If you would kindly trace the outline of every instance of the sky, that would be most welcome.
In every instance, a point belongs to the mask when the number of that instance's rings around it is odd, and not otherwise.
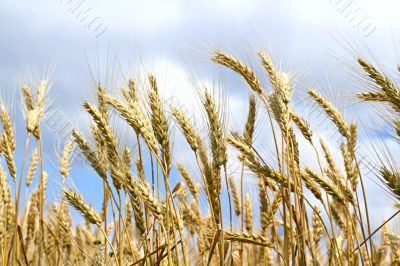
[[[238,76],[210,61],[212,50],[219,49],[231,53],[253,67],[261,77],[263,72],[257,64],[257,50],[264,49],[270,53],[281,69],[293,72],[296,78],[293,98],[297,109],[314,127],[318,134],[329,134],[328,144],[337,149],[339,141],[330,124],[325,122],[305,98],[306,87],[315,86],[320,90],[345,113],[346,119],[360,121],[360,146],[385,125],[378,123],[370,125],[375,110],[355,103],[348,95],[363,89],[355,69],[354,56],[364,56],[370,58],[393,74],[399,58],[396,49],[400,31],[399,2],[394,0],[371,1],[341,0],[252,0],[157,1],[121,0],[117,1],[71,0],[1,0],[0,5],[0,86],[3,103],[10,107],[12,114],[16,121],[18,145],[16,158],[22,157],[24,134],[24,126],[20,110],[19,92],[21,84],[34,84],[44,77],[50,77],[49,102],[51,106],[43,126],[47,142],[44,147],[47,158],[46,169],[50,174],[48,198],[57,199],[60,179],[57,169],[57,157],[71,127],[76,127],[85,132],[85,124],[88,120],[81,107],[84,100],[94,100],[93,88],[97,82],[102,82],[111,92],[125,85],[128,78],[134,77],[140,79],[150,71],[157,76],[164,98],[188,110],[200,127],[202,118],[201,110],[193,108],[196,98],[194,83],[213,88],[214,93],[227,100],[227,128],[240,130],[245,120],[249,90]],[[97,193],[100,188],[100,180],[79,161],[75,159],[71,173],[71,181],[93,205],[98,206]],[[377,214],[373,224],[394,212],[391,206],[393,202],[384,191],[371,178],[367,183],[368,192],[372,193],[371,203]],[[183,162],[195,169],[193,159],[181,150],[188,149],[178,131],[174,130],[176,137],[174,147],[177,152],[173,160]],[[256,134],[259,147],[263,149],[270,138],[264,130],[265,120],[261,113]],[[373,149],[360,149],[361,156],[374,156]],[[384,133],[377,137],[385,143],[392,143]],[[315,159],[304,156],[306,164],[315,165]],[[308,154],[311,150],[305,143],[304,154]],[[236,175],[237,168],[232,167],[230,174]],[[267,149],[263,154],[270,156]],[[263,76],[263,84],[268,84]]]

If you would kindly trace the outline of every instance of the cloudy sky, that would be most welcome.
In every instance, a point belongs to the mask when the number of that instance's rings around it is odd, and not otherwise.
[[[212,50],[221,49],[233,54],[262,73],[257,66],[257,51],[262,48],[271,53],[276,63],[285,71],[293,71],[296,77],[295,100],[300,112],[324,133],[330,131],[329,126],[321,123],[319,117],[305,108],[309,102],[304,100],[306,86],[314,86],[326,91],[326,95],[345,112],[346,118],[366,121],[373,115],[358,105],[354,105],[347,96],[362,87],[355,77],[354,56],[361,55],[374,60],[391,71],[398,60],[396,46],[400,31],[399,2],[394,0],[371,1],[341,0],[264,0],[218,0],[188,1],[170,0],[165,1],[153,0],[146,1],[130,0],[109,1],[79,0],[2,0],[0,4],[0,89],[5,103],[12,108],[14,118],[20,118],[18,94],[21,83],[30,83],[44,77],[51,77],[52,86],[49,95],[52,107],[56,110],[56,122],[52,121],[45,129],[49,140],[45,148],[49,161],[58,154],[65,132],[55,131],[53,126],[65,125],[86,128],[80,122],[87,120],[80,110],[83,99],[93,99],[93,85],[100,81],[111,90],[123,85],[127,78],[139,76],[151,71],[157,75],[166,98],[190,110],[196,97],[193,91],[193,78],[198,83],[216,87],[228,101],[229,128],[240,127],[244,122],[248,93],[248,89],[239,78],[223,68],[216,66],[209,60]],[[71,176],[73,182],[91,202],[96,205],[94,192],[99,183],[91,172],[84,170],[77,162]],[[384,195],[371,202],[378,211],[377,221],[391,213],[391,198],[370,181],[368,187],[373,195]],[[46,167],[51,176],[49,197],[57,198],[57,193],[54,189],[60,183],[57,174],[57,162],[54,158]],[[16,123],[19,143],[24,141],[23,123]],[[337,136],[329,140],[333,148],[338,146]],[[174,143],[177,150],[185,148],[179,139]],[[368,136],[369,125],[365,125],[363,136]],[[259,138],[268,138],[262,131],[259,126]],[[185,156],[177,154],[175,160],[186,160]],[[197,110],[192,110],[193,117],[201,117]],[[313,160],[306,159],[305,163],[314,164]]]

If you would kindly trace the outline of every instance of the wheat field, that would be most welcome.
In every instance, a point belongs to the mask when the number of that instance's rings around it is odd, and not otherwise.
[[[211,60],[227,72],[236,72],[248,86],[250,94],[246,120],[240,132],[226,128],[220,106],[225,104],[216,99],[208,89],[200,94],[201,104],[207,124],[205,134],[196,128],[188,111],[167,102],[160,95],[156,76],[146,73],[148,89],[144,89],[133,77],[118,93],[112,93],[105,87],[98,85],[96,102],[85,101],[81,105],[91,118],[91,122],[81,128],[69,128],[71,134],[57,160],[61,179],[59,201],[53,202],[46,200],[46,188],[49,177],[44,168],[43,146],[48,145],[41,133],[41,123],[47,109],[49,80],[42,80],[37,87],[22,86],[21,94],[23,105],[19,110],[25,119],[26,143],[16,143],[15,121],[11,120],[10,111],[3,104],[0,115],[2,126],[0,151],[2,156],[0,171],[0,265],[316,265],[400,265],[400,237],[388,223],[397,218],[398,211],[391,217],[383,218],[378,227],[372,227],[371,218],[374,210],[368,207],[367,200],[371,196],[365,188],[365,177],[361,165],[368,164],[358,152],[357,123],[345,119],[340,110],[318,91],[312,88],[307,89],[308,99],[335,128],[340,139],[334,152],[324,139],[315,137],[309,123],[297,111],[292,101],[293,87],[292,77],[278,68],[267,53],[262,50],[258,52],[259,62],[269,82],[265,87],[253,70],[233,56],[218,50],[212,53]],[[387,109],[386,116],[395,133],[393,139],[400,139],[400,90],[392,79],[363,58],[355,58],[361,76],[366,80],[363,91],[352,96],[362,102],[374,102]],[[85,164],[94,171],[103,184],[102,193],[95,196],[102,209],[94,209],[76,188],[69,185],[73,151],[85,157]],[[400,174],[393,159],[374,168],[376,182],[395,198],[400,197]],[[265,156],[254,147],[256,123],[260,112],[266,113],[272,139],[271,156]],[[193,178],[192,169],[174,160],[172,127],[176,127],[186,139],[185,152],[190,152],[195,160],[198,178]],[[110,119],[117,116],[130,128],[126,136],[135,139],[135,147],[130,147],[116,133],[117,129]],[[313,160],[319,165],[314,168],[303,164],[299,144],[311,146]],[[227,168],[232,160],[241,169],[238,176],[229,176]],[[257,194],[249,194],[247,179],[256,180],[258,187]],[[23,158],[15,158],[17,145],[24,148]],[[78,213],[86,223],[76,223],[72,211]],[[21,196],[33,184],[37,184],[26,197]],[[172,175],[178,175],[179,182],[171,182]],[[83,130],[90,131],[90,137]]]

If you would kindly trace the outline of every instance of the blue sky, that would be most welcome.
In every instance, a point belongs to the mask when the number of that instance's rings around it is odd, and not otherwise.
[[[156,74],[165,97],[170,102],[179,104],[191,112],[197,123],[201,128],[201,110],[192,109],[196,98],[193,88],[192,79],[208,86],[216,85],[224,91],[224,97],[229,100],[228,127],[240,129],[245,117],[248,89],[237,76],[213,64],[209,59],[212,49],[221,49],[235,55],[254,67],[262,75],[257,65],[256,51],[262,47],[270,52],[277,63],[286,71],[293,70],[296,76],[295,99],[300,112],[308,118],[318,133],[333,132],[329,125],[319,123],[322,118],[309,110],[308,102],[304,100],[306,86],[315,86],[324,91],[331,100],[345,111],[347,119],[369,121],[374,115],[369,108],[354,104],[347,96],[361,88],[359,81],[352,76],[358,72],[350,72],[354,62],[351,56],[360,54],[370,58],[379,58],[379,63],[392,71],[397,61],[395,44],[400,32],[399,3],[393,0],[374,1],[330,0],[265,0],[169,1],[132,1],[54,0],[20,1],[3,0],[0,4],[0,89],[5,103],[11,107],[13,117],[22,122],[19,112],[19,89],[21,83],[28,83],[50,75],[52,86],[49,97],[57,122],[48,122],[44,126],[47,141],[45,148],[47,158],[46,169],[50,174],[49,198],[58,198],[57,188],[60,178],[57,171],[57,160],[50,161],[58,155],[66,135],[64,129],[60,131],[52,129],[50,125],[69,125],[85,130],[84,123],[88,118],[82,111],[81,105],[84,99],[93,99],[93,80],[99,80],[111,90],[119,88],[128,77],[142,76],[149,71]],[[82,163],[74,161],[71,180],[90,202],[95,205],[100,182]],[[174,147],[178,151],[173,159],[183,161],[195,169],[193,158],[180,151],[187,147],[176,129]],[[391,213],[391,201],[385,196],[373,201],[374,207],[379,210],[378,221]],[[23,123],[16,123],[19,146],[16,157],[20,157],[24,139]],[[258,132],[260,147],[268,136],[263,130],[263,121],[260,117]],[[361,136],[369,136],[371,127],[367,122],[361,132]],[[371,194],[384,193],[369,181]],[[335,135],[329,141],[333,148],[339,146]],[[380,128],[382,124],[375,124],[372,129]],[[311,158],[304,163],[314,164]],[[235,166],[230,172],[235,175]],[[368,54],[370,49],[374,56]],[[364,137],[361,142],[369,139]],[[268,150],[263,152],[268,156]]]

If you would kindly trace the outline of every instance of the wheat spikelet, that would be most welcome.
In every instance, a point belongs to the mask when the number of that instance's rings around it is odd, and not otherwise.
[[[43,192],[42,190],[43,196],[43,201],[45,201],[46,197],[47,186],[48,178],[48,173],[44,171],[43,172],[42,176],[43,175],[42,179],[43,177]]]
[[[271,247],[272,245],[270,241],[268,240],[263,236],[259,234],[253,233],[238,233],[224,231],[224,238],[229,241],[236,241],[238,242],[252,244],[265,247]]]
[[[364,101],[372,101],[383,102],[387,100],[387,99],[384,93],[380,92],[366,92],[364,93],[358,93],[357,92],[356,97]]]
[[[179,163],[177,164],[178,168],[178,169],[188,188],[194,199],[198,199],[199,195],[199,193],[198,189],[194,183],[193,179],[192,178],[183,164]]]
[[[108,103],[114,107],[121,115],[126,121],[135,131],[140,133],[143,138],[155,154],[158,150],[157,145],[157,141],[151,128],[150,123],[147,116],[142,112],[137,104],[130,104],[129,106],[125,106],[114,97],[110,95],[107,95],[107,99]]]
[[[309,176],[309,177],[317,183],[330,195],[343,204],[347,202],[345,198],[341,192],[338,187],[329,180],[317,174],[309,168],[304,169]]]
[[[338,172],[337,167],[335,163],[332,155],[330,151],[323,138],[320,138],[320,144],[324,152],[325,158],[328,164],[328,165],[332,172],[336,173]]]
[[[205,222],[200,210],[198,200],[195,199],[191,201],[190,207],[194,213],[198,224],[197,232],[199,232],[202,226],[204,226]]]
[[[134,213],[135,222],[136,226],[139,231],[141,235],[144,235],[146,231],[143,213],[142,204],[140,200],[139,196],[135,188],[131,188],[133,189],[129,190],[130,194],[131,201]]]
[[[398,197],[400,197],[400,174],[396,172],[392,171],[385,167],[382,167],[380,171],[381,176],[384,181],[391,191]]]
[[[100,162],[105,165],[106,163],[107,165],[107,150],[105,138],[101,133],[101,132],[96,124],[97,123],[92,122],[90,128],[91,128],[91,132],[94,142],[96,152],[94,152]]]
[[[108,124],[107,120],[102,113],[93,106],[90,102],[85,102],[83,106],[86,110],[92,117],[97,126],[99,131],[103,134],[106,141],[107,151],[107,155],[111,177],[113,184],[117,190],[120,190],[122,185],[123,180],[122,176],[121,167],[121,161],[117,151],[118,147],[118,143],[114,134]]]
[[[368,75],[380,88],[385,95],[386,100],[395,111],[399,113],[400,111],[400,92],[393,82],[387,77],[382,74],[374,67],[368,62],[362,58],[358,58],[357,60],[360,65]]]
[[[241,152],[242,156],[239,156],[239,159],[253,172],[261,176],[265,181],[265,185],[268,186],[269,181],[265,178],[269,178],[286,188],[288,187],[289,182],[287,177],[283,174],[279,172],[275,171],[266,165],[262,165],[258,156],[252,147],[249,147],[243,139],[237,132],[232,132],[228,139],[228,143],[235,147],[239,151]]]
[[[348,145],[347,147],[344,143],[341,143],[341,146],[340,146],[342,154],[344,160],[344,164],[347,176],[349,180],[352,180],[353,178],[353,169],[352,158],[348,149]]]
[[[393,234],[394,233],[386,233],[386,237],[392,254],[393,256],[394,263],[399,263],[400,259],[400,248],[399,250],[400,244],[400,240],[398,236]]]
[[[321,218],[321,212],[317,206],[314,206],[314,210],[312,218],[313,237],[313,239],[315,247],[319,247],[319,243],[322,237],[323,229]]]
[[[229,179],[229,186],[232,194],[233,202],[234,209],[237,216],[239,216],[241,213],[241,203],[240,201],[238,192],[236,186],[235,181],[233,176],[232,175]]]
[[[212,176],[212,172],[211,165],[209,161],[207,150],[205,145],[200,136],[197,137],[198,149],[198,155],[200,159],[201,164],[203,169],[202,169],[207,180]]]
[[[312,143],[312,132],[308,123],[300,116],[296,113],[292,111],[290,113],[290,117],[291,119],[296,125],[300,130],[305,138],[311,143]]]
[[[265,234],[268,226],[269,218],[268,216],[269,208],[267,200],[267,196],[268,196],[266,188],[263,180],[261,178],[258,183],[259,187],[259,191],[260,209],[260,217],[261,231],[264,235]]]
[[[291,158],[289,159],[293,158],[293,159],[298,167],[300,164],[300,156],[299,145],[298,143],[292,127],[289,127],[287,131],[288,137],[288,141],[289,151],[290,152],[285,155]]]
[[[249,169],[255,173],[259,174],[264,175],[263,168],[263,167],[258,156],[252,147],[248,145],[246,141],[236,132],[232,132],[230,136],[228,136],[227,140],[229,144],[236,148],[241,154],[242,155],[238,158],[243,162],[244,162]]]
[[[128,82],[128,87],[126,90],[125,88],[121,89],[121,92],[126,101],[130,104],[135,104],[138,100],[138,95],[136,81],[133,79],[129,79]]]
[[[0,165],[0,198],[0,202],[3,201],[8,198],[7,195],[7,188],[9,187],[7,181],[7,176],[6,172],[5,172],[3,167]]]
[[[35,174],[38,161],[38,150],[36,149],[32,152],[30,164],[27,173],[26,178],[26,182],[25,182],[27,187],[29,187],[31,184],[33,180]]]
[[[44,110],[46,94],[46,92],[48,84],[48,80],[41,80],[41,81],[38,86],[37,90],[36,107],[37,108],[43,112]]]
[[[210,199],[209,199],[211,207],[213,208],[214,213],[215,223],[218,224],[220,223],[222,218],[221,216],[221,212],[220,191],[220,185],[221,181],[220,180],[220,176],[216,176],[216,174],[212,173],[212,175],[206,180],[207,182],[207,188],[208,190],[210,195]]]
[[[200,159],[202,170],[204,174],[205,180],[205,188],[208,193],[207,194],[208,200],[214,213],[213,218],[215,218],[215,223],[218,224],[220,223],[220,211],[221,209],[219,197],[220,197],[220,188],[221,180],[219,175],[216,176],[213,171],[211,163],[209,161],[207,150],[201,138],[199,136],[197,140],[198,146],[198,154]]]
[[[286,105],[290,102],[290,94],[291,90],[290,85],[290,81],[288,75],[285,73],[277,71],[273,63],[271,58],[265,53],[266,52],[262,50],[258,53],[261,59],[262,64],[268,75],[271,83],[280,100]]]
[[[31,133],[38,139],[40,138],[40,134],[39,129],[40,122],[44,114],[45,109],[45,105],[46,93],[48,82],[47,80],[42,80],[39,84],[37,89],[37,93],[36,104],[34,108],[30,110],[28,110],[26,117],[26,128],[29,133]]]
[[[197,141],[198,137],[192,125],[189,120],[185,115],[182,110],[174,106],[171,107],[172,112],[180,127],[189,145],[194,152],[196,152],[197,148]]]
[[[161,147],[163,159],[165,164],[166,172],[169,173],[171,168],[172,155],[171,154],[171,146],[169,138],[169,129],[168,122],[159,96],[158,91],[156,80],[150,73],[148,77],[151,85],[151,89],[148,94],[149,103],[152,114],[152,119],[151,121],[154,134],[157,140]]]
[[[108,122],[108,118],[109,118],[107,105],[106,98],[106,90],[99,85],[97,87],[97,95],[98,109],[103,118]]]
[[[349,188],[346,181],[345,181],[343,177],[334,173],[329,169],[325,169],[325,172],[329,178],[333,180],[347,200],[353,204],[356,204],[356,200],[353,191],[355,191],[355,189],[354,188],[352,192]],[[352,181],[354,180],[349,180]]]
[[[349,133],[348,144],[347,144],[349,155],[352,161],[354,159],[356,151],[357,133],[357,128],[355,123],[354,122],[350,124]]]
[[[36,189],[32,194],[30,199],[29,202],[29,206],[27,222],[26,236],[25,243],[28,248],[30,242],[34,239],[34,237],[36,226],[36,218],[38,215],[37,203],[38,199],[38,194]]]
[[[304,181],[306,186],[313,194],[317,199],[322,200],[322,196],[321,192],[317,186],[311,178],[306,173],[302,172],[300,173],[301,177]]]
[[[125,176],[124,176],[126,168],[126,167],[118,156],[111,153],[108,153],[108,157],[110,174],[114,187],[119,191],[122,187],[124,180]]]
[[[61,226],[62,229],[60,233],[61,237],[61,241],[64,247],[70,247],[72,244],[72,233],[73,229],[72,224],[72,218],[68,206],[63,204],[62,206],[61,204],[59,215],[60,217],[58,218],[60,222]]]
[[[262,64],[269,77],[271,83],[274,88],[278,88],[279,86],[279,81],[278,72],[275,67],[270,56],[263,50],[260,50],[258,53],[259,56]]]
[[[137,194],[142,199],[144,203],[153,213],[156,217],[161,218],[162,218],[162,213],[163,209],[159,202],[155,199],[153,195],[148,186],[147,182],[142,184],[133,179],[133,177],[129,173],[125,186],[127,190],[131,193]]]
[[[2,147],[3,151],[6,161],[7,166],[9,170],[9,172],[12,178],[14,183],[16,182],[16,167],[14,159],[14,154],[12,148],[11,149],[12,142],[10,143],[6,134],[8,134],[4,132],[2,136]]]
[[[336,204],[338,203],[334,201],[330,203],[330,209],[332,216],[336,222],[343,232],[343,233],[347,233],[346,224],[346,222],[343,216],[344,216],[342,213],[342,207],[340,204]]]
[[[256,115],[256,101],[254,95],[251,95],[249,101],[249,109],[246,123],[243,135],[244,139],[246,140],[249,145],[252,145],[254,131],[255,127]]]
[[[106,170],[103,165],[98,159],[95,153],[90,147],[89,145],[84,138],[77,130],[72,130],[72,135],[76,144],[77,144],[85,158],[96,172],[103,180],[107,181],[107,175]]]
[[[244,140],[240,137],[238,133],[234,132],[228,138],[228,143],[230,144],[240,151],[243,155],[238,158],[252,171],[262,177],[265,182],[265,185],[268,187],[269,183],[268,179],[271,179],[286,188],[288,188],[289,182],[288,178],[283,174],[279,172],[275,171],[266,165],[262,165],[258,156],[254,150],[246,144]],[[293,190],[293,183],[291,187]]]
[[[33,110],[34,106],[33,105],[33,101],[31,93],[31,89],[28,86],[24,85],[23,84],[22,88],[21,88],[24,101],[26,110],[28,111]]]
[[[70,167],[70,158],[73,147],[73,143],[74,142],[70,141],[64,146],[64,148],[60,156],[59,163],[60,164],[59,169],[60,174],[65,178],[69,175]]]
[[[93,117],[94,121],[104,136],[106,140],[107,146],[110,149],[115,151],[118,146],[118,144],[113,132],[112,131],[108,125],[107,121],[94,105],[86,101],[83,105],[87,112]]]
[[[211,144],[211,148],[213,160],[213,166],[215,169],[219,169],[221,165],[226,164],[227,160],[226,142],[224,137],[223,128],[221,121],[218,114],[216,105],[213,99],[209,93],[206,90],[204,96],[205,96],[203,104],[207,114],[208,119],[209,133],[210,140]]]
[[[133,215],[133,211],[131,202],[129,198],[127,197],[125,200],[125,222],[126,228],[128,232],[129,237],[131,237],[133,233],[134,230],[133,225],[133,221],[132,219]]]
[[[247,231],[247,232],[252,233],[253,229],[253,217],[252,206],[252,202],[249,194],[247,193],[246,192],[245,201],[245,227]]]
[[[137,101],[137,91],[136,84],[135,80],[131,79],[129,79],[128,83],[128,87],[130,95],[130,99],[134,101]]]
[[[283,134],[286,134],[287,128],[288,130],[289,115],[289,111],[287,107],[282,101],[279,96],[276,92],[273,92],[268,95],[268,102],[273,114],[275,119],[278,123],[281,130]]]
[[[121,160],[117,151],[118,147],[118,143],[115,136],[113,132],[109,126],[106,118],[97,110],[95,106],[94,106],[88,102],[84,102],[84,106],[87,111],[92,117],[97,126],[99,131],[103,134],[106,142],[107,150],[107,155],[111,177],[113,184],[118,191],[121,188],[122,184]]]
[[[6,221],[5,230],[9,232],[14,229],[15,223],[15,206],[11,201],[11,196],[10,189],[9,187],[7,188],[8,192],[8,197],[6,203],[6,210],[5,219]]]
[[[314,89],[310,88],[308,90],[308,94],[323,108],[325,112],[331,120],[338,128],[339,132],[345,137],[347,138],[349,135],[349,126],[343,118],[342,116],[337,109],[317,92]]]
[[[142,161],[140,156],[139,156],[136,163],[136,166],[139,178],[143,183],[146,181],[146,178],[143,165]]]
[[[8,145],[12,151],[14,151],[16,147],[16,144],[13,129],[11,120],[8,112],[5,106],[3,106],[1,107],[0,118],[3,125],[4,133],[7,139]]]
[[[198,230],[197,227],[199,226],[197,218],[195,212],[190,208],[186,202],[179,201],[179,208],[181,211],[183,219],[184,224],[187,228],[189,232],[189,234],[193,236]]]
[[[226,142],[221,121],[218,115],[216,104],[208,91],[205,91],[205,95],[203,103],[204,108],[207,114],[208,122],[208,132],[211,146],[212,162],[213,163],[209,164],[204,144],[198,139],[199,147],[199,154],[202,161],[206,177],[207,187],[210,197],[210,202],[214,211],[214,216],[216,220],[216,223],[219,223],[221,218],[221,208],[220,197],[222,182],[221,183],[220,169],[222,165],[226,165],[227,159]]]
[[[124,147],[126,148],[124,149],[122,159],[128,168],[130,169],[132,165],[131,155],[131,151],[128,147]]]
[[[33,134],[38,140],[39,138],[39,125],[41,116],[40,115],[40,110],[37,108],[34,109],[29,111],[28,110],[26,117],[26,129],[28,132]]]
[[[251,88],[253,90],[259,94],[263,94],[263,92],[260,81],[252,70],[244,64],[232,56],[228,55],[221,51],[215,51],[211,61],[213,61],[217,63],[225,66],[236,72],[241,75]]]
[[[64,189],[64,195],[69,204],[78,211],[85,217],[87,221],[98,226],[101,226],[102,221],[99,215],[91,206],[87,204],[81,195],[77,192],[70,189]]]

